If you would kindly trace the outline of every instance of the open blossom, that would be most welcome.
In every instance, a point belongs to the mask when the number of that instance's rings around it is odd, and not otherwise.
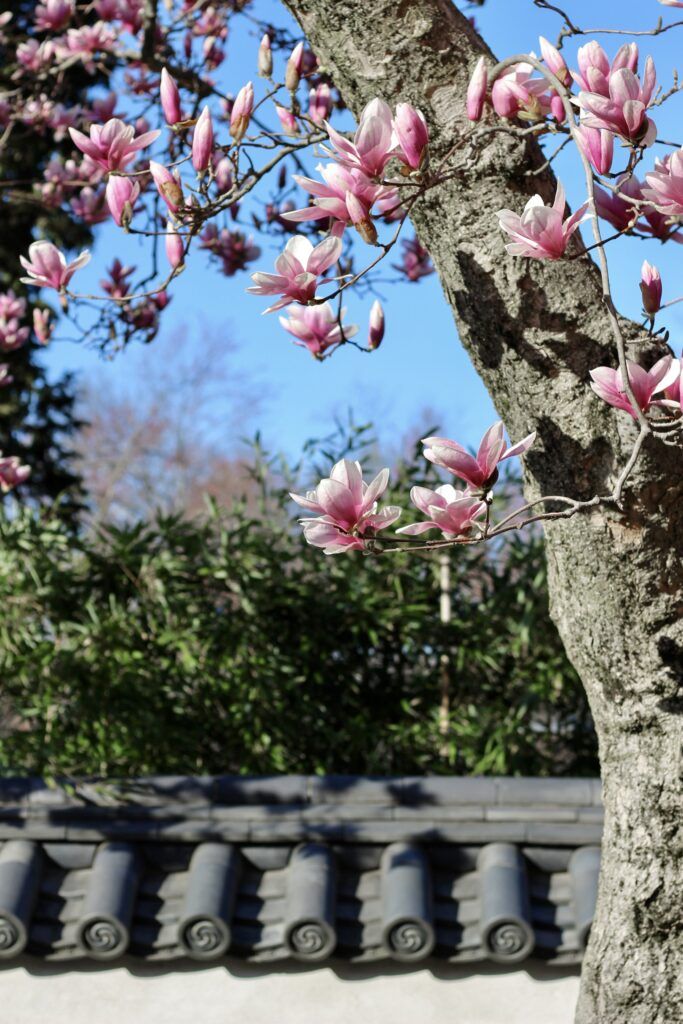
[[[441,437],[431,437],[421,440],[426,447],[423,455],[429,461],[448,470],[478,491],[485,491],[491,488],[498,478],[498,465],[503,461],[526,452],[532,445],[536,436],[535,431],[508,449],[505,441],[502,421],[498,421],[486,431],[481,441],[476,456],[470,455],[463,446],[456,442]]]
[[[313,196],[313,202],[311,206],[284,214],[285,219],[292,222],[300,222],[332,218],[345,225],[354,224],[369,217],[373,205],[378,202],[399,202],[396,188],[374,184],[362,170],[333,163],[318,165],[316,169],[324,181],[320,181],[299,175],[293,175],[294,179],[302,188]],[[348,197],[353,196],[352,209],[349,209]],[[358,215],[360,207],[362,215]]]
[[[0,316],[0,351],[5,352],[10,352],[20,348],[27,342],[30,334],[28,327],[22,327],[16,317],[6,318]]]
[[[281,295],[280,299],[264,312],[268,313],[277,310],[294,301],[306,304],[315,297],[319,277],[339,259],[342,249],[341,239],[333,236],[328,237],[314,247],[306,236],[296,235],[288,241],[284,251],[275,260],[275,274],[256,272],[252,276],[255,285],[246,289],[249,293],[259,295]]]
[[[674,408],[677,411],[683,412],[683,355],[678,359],[674,361],[674,366],[677,366],[678,370],[677,374],[672,381],[665,387],[663,392],[664,398],[656,400],[653,404]]]
[[[15,317],[22,318],[26,313],[26,300],[21,297],[17,297],[11,289],[5,293],[0,293],[0,317],[7,319]]]
[[[24,283],[40,287],[54,288],[59,291],[66,287],[75,272],[90,261],[90,252],[85,250],[75,259],[68,263],[63,253],[52,243],[45,241],[35,241],[29,247],[28,259],[23,256],[18,257],[22,266],[29,276],[19,279]]]
[[[73,0],[45,0],[44,4],[39,4],[35,11],[35,27],[42,31],[57,31],[63,28],[73,15],[75,5]]]
[[[247,237],[244,233],[223,228],[219,230],[215,224],[209,223],[200,236],[200,248],[206,249],[221,260],[223,273],[227,276],[234,276],[237,272],[246,268],[247,263],[259,258],[261,251],[254,243],[253,237]]]
[[[146,132],[136,138],[134,127],[116,118],[112,118],[102,126],[92,124],[89,137],[74,128],[70,128],[69,132],[75,145],[98,165],[107,171],[124,169],[135,157],[136,153],[156,140],[161,133],[157,130]]]
[[[646,174],[646,185],[642,191],[644,197],[649,200],[664,214],[668,217],[679,217],[683,215],[683,147],[665,158],[656,160],[654,170]]]
[[[648,371],[632,361],[627,360],[628,379],[638,406],[645,414],[653,403],[654,395],[671,387],[680,379],[680,363],[668,355],[663,357]],[[596,394],[611,406],[627,412],[635,419],[637,415],[625,390],[621,370],[608,367],[598,367],[589,372],[592,379],[591,387]]]
[[[29,476],[31,472],[30,467],[20,464],[19,458],[15,456],[3,457],[0,452],[0,492],[7,493],[12,489],[26,480]]]
[[[499,211],[498,216],[501,228],[514,240],[506,245],[506,250],[509,254],[537,259],[557,260],[563,256],[570,237],[576,230],[584,217],[588,204],[584,203],[580,208],[563,221],[566,203],[563,185],[558,181],[555,199],[551,208],[545,205],[540,195],[533,196],[527,203],[521,216],[509,210]]]
[[[656,75],[652,57],[647,57],[642,82],[629,67],[621,67],[610,72],[608,80],[608,96],[601,92],[581,91],[578,97],[578,102],[583,111],[582,122],[588,126],[611,131],[628,141],[644,146],[652,145],[656,136],[656,126],[646,113],[656,87]]]
[[[60,38],[60,58],[66,59],[75,57],[82,61],[85,68],[91,74],[95,72],[96,66],[94,58],[97,53],[109,53],[115,48],[117,41],[117,36],[113,27],[100,20],[94,24],[68,29],[66,35]]]
[[[504,71],[493,84],[491,91],[491,102],[496,114],[505,118],[519,117],[523,120],[538,121],[552,112],[563,117],[564,111],[561,103],[559,109],[552,111],[551,103],[554,95],[544,77],[538,74],[532,64],[521,62]]]
[[[343,307],[339,316],[328,302],[314,306],[291,305],[287,311],[288,317],[279,316],[279,321],[283,328],[298,339],[297,344],[307,348],[314,357],[321,358],[329,349],[354,336],[358,330],[357,325],[344,325],[342,330],[340,323],[347,311]]]
[[[637,44],[633,43],[626,43],[621,46],[611,64],[604,50],[597,41],[593,40],[578,49],[577,55],[578,71],[572,71],[571,76],[581,91],[609,97],[610,93],[609,88],[610,76],[622,68],[626,68],[633,73],[637,72],[639,55]]]
[[[486,503],[470,492],[458,490],[449,483],[432,490],[424,487],[416,486],[411,489],[410,496],[413,503],[428,519],[422,522],[408,525],[398,529],[397,533],[415,536],[433,529],[439,529],[445,538],[467,535],[478,526],[477,521],[486,513]]]
[[[347,139],[326,122],[325,127],[335,152],[329,154],[345,166],[362,171],[368,178],[381,178],[387,164],[394,154],[395,140],[391,109],[382,99],[373,99],[362,111],[358,126],[352,141]]]
[[[321,481],[317,488],[304,496],[291,494],[292,499],[305,509],[316,514],[316,518],[300,520],[307,543],[324,549],[325,554],[334,554],[353,549],[362,550],[365,542],[378,532],[393,524],[401,514],[400,508],[393,506],[378,508],[377,502],[386,489],[389,479],[389,470],[384,468],[369,485],[364,482],[360,463],[344,459],[334,466],[329,477]]]
[[[662,283],[660,274],[658,269],[647,262],[647,260],[642,263],[640,287],[643,303],[643,308],[645,312],[652,317],[658,312],[661,306],[662,290]]]
[[[402,262],[398,264],[392,264],[393,268],[404,276],[411,282],[415,282],[435,271],[428,251],[415,236],[411,239],[404,239],[401,243],[402,251]]]

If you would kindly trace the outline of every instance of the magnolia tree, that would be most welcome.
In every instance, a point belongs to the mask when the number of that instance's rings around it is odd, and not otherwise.
[[[8,355],[0,376],[11,377],[11,353],[33,332],[44,342],[64,327],[107,349],[154,336],[177,277],[201,249],[230,277],[263,259],[250,230],[280,242],[274,269],[255,269],[249,293],[268,300],[282,327],[318,361],[349,345],[371,353],[384,339],[384,311],[374,296],[379,272],[413,283],[437,269],[460,334],[515,441],[507,446],[501,421],[489,428],[473,456],[456,439],[426,437],[424,455],[455,479],[433,490],[414,488],[410,497],[420,519],[395,529],[402,509],[379,504],[389,478],[387,469],[366,485],[359,464],[342,460],[307,496],[292,496],[309,514],[301,520],[308,541],[328,553],[413,551],[485,542],[539,520],[546,531],[553,613],[570,656],[583,678],[599,734],[606,817],[598,908],[585,961],[577,1021],[604,1024],[671,1022],[680,1011],[683,851],[677,835],[683,668],[681,613],[683,510],[681,477],[682,367],[657,323],[663,288],[657,267],[642,263],[642,321],[629,321],[616,310],[610,287],[609,242],[624,235],[673,244],[683,239],[683,148],[657,136],[657,108],[678,91],[676,72],[657,72],[626,30],[584,28],[557,5],[535,0],[535,6],[557,14],[558,40],[540,39],[540,54],[514,54],[497,63],[469,19],[446,0],[375,0],[369,13],[366,0],[285,0],[306,38],[260,20],[258,8],[243,2],[127,0],[46,0],[27,21],[2,15],[4,61],[11,63],[13,87],[0,100],[1,146],[11,147],[27,123],[62,147],[28,185],[36,202],[62,208],[91,225],[106,220],[149,240],[149,261],[138,269],[114,258],[97,293],[78,290],[79,273],[90,254],[68,256],[40,237],[20,259],[24,275],[0,299],[0,346]],[[232,19],[248,19],[254,30],[254,77],[232,97],[221,85]],[[523,454],[527,501],[498,513],[494,493],[501,462]],[[554,157],[569,145],[585,181],[585,201],[571,214],[551,169]],[[91,104],[68,109],[51,99],[55,85],[74,73],[94,76]],[[368,300],[368,326],[364,340],[346,319],[344,300],[349,289]],[[0,464],[1,486],[18,490],[29,472],[9,452]],[[653,0],[653,37],[683,24],[683,20],[664,23]],[[583,221],[592,241],[583,244],[578,228]]]

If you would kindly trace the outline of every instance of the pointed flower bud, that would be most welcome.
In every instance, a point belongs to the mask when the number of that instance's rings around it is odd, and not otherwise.
[[[291,92],[295,92],[298,87],[300,80],[303,66],[304,54],[304,43],[300,42],[294,48],[287,62],[285,74],[285,87]]]
[[[230,121],[230,134],[236,143],[240,142],[246,133],[253,110],[254,102],[254,94],[252,82],[249,82],[240,89],[236,98],[231,112]]]
[[[411,169],[416,170],[422,166],[426,158],[429,135],[424,115],[417,109],[407,103],[399,103],[396,108],[396,115],[393,122],[393,126],[397,136],[404,160]]]
[[[470,120],[475,122],[481,119],[485,102],[488,84],[487,70],[486,66],[485,57],[481,56],[476,65],[468,86],[466,103],[467,115]]]
[[[133,217],[135,203],[140,193],[139,184],[126,176],[116,175],[111,175],[106,183],[105,198],[110,212],[117,225],[127,229]]]
[[[558,49],[545,38],[541,36],[539,39],[540,46],[543,59],[549,69],[564,86],[570,86],[572,79],[570,73],[564,59]]]
[[[659,270],[654,266],[649,264],[648,261],[644,261],[641,270],[641,278],[640,287],[643,303],[643,309],[652,319],[661,307],[662,289],[662,283]]]
[[[257,62],[257,70],[259,76],[268,79],[272,76],[273,62],[270,38],[267,32],[262,38],[258,51]]]
[[[183,194],[181,186],[177,178],[164,166],[155,161],[150,161],[149,168],[158,191],[171,213],[175,214],[183,204]]]
[[[376,350],[380,345],[383,339],[385,330],[385,320],[383,308],[379,300],[376,300],[371,308],[369,320],[369,324],[368,345],[371,350]]]
[[[203,174],[209,165],[214,146],[214,135],[211,114],[209,108],[205,106],[198,120],[194,130],[192,145],[192,163],[194,168],[199,174]]]
[[[367,207],[353,192],[347,191],[345,195],[345,205],[350,219],[356,229],[361,236],[368,244],[375,245],[377,241],[377,232]]]
[[[175,269],[184,262],[184,248],[183,241],[180,235],[175,231],[171,222],[167,222],[166,228],[165,245],[166,256],[171,267]]]
[[[294,135],[298,134],[298,123],[296,118],[292,112],[282,106],[276,105],[276,111],[284,132],[289,135]]]
[[[172,126],[183,120],[178,87],[174,79],[164,67],[161,72],[160,93],[160,98],[162,110],[166,121],[168,125]]]
[[[332,100],[330,88],[325,82],[310,90],[309,97],[308,115],[316,124],[320,125],[329,118],[332,107]]]
[[[48,343],[54,330],[54,323],[51,322],[51,311],[48,309],[41,309],[34,307],[32,315],[34,332],[38,341],[45,346]]]

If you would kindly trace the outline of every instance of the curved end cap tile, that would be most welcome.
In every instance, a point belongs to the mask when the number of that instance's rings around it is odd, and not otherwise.
[[[535,945],[535,938],[531,926],[525,921],[519,918],[508,918],[502,917],[488,923],[483,936],[483,944],[489,959],[495,962],[505,964],[517,963],[527,958],[532,952]]]
[[[433,926],[426,920],[414,918],[408,918],[393,922],[384,930],[383,937],[384,944],[392,959],[402,962],[411,962],[425,959],[433,951],[435,943],[435,936]]]
[[[8,959],[18,955],[25,949],[28,939],[26,927],[16,916],[8,911],[0,910],[0,959]]]
[[[218,958],[226,953],[230,945],[230,929],[224,921],[214,915],[198,914],[182,921],[179,930],[179,942],[183,949],[191,958],[199,960],[209,960]]]
[[[327,922],[321,919],[303,919],[291,922],[287,927],[285,935],[285,943],[294,958],[302,961],[313,962],[320,961],[331,955],[336,946],[336,934]]]
[[[77,941],[78,945],[88,957],[102,961],[109,961],[121,956],[126,952],[129,942],[129,936],[128,931],[120,921],[111,915],[101,914],[93,914],[86,917],[79,922],[77,933]]]

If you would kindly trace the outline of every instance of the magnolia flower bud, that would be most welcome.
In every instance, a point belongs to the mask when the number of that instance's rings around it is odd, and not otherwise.
[[[194,168],[198,173],[203,174],[209,165],[214,146],[214,137],[212,120],[209,108],[205,106],[198,120],[194,130],[192,145],[192,163]]]
[[[654,317],[661,307],[662,289],[662,283],[659,271],[656,267],[644,260],[641,270],[641,278],[640,287],[643,303],[643,309],[650,317]]]
[[[167,124],[172,126],[183,120],[180,102],[179,90],[175,81],[164,67],[161,72],[160,93],[161,106]]]
[[[133,217],[134,206],[140,192],[140,188],[137,182],[133,182],[130,178],[120,175],[110,175],[105,190],[105,197],[107,205],[116,224],[127,230]]]
[[[377,232],[371,217],[367,208],[358,198],[354,193],[347,191],[345,195],[345,205],[350,218],[354,226],[363,239],[371,245],[375,245],[377,241]]]
[[[298,123],[296,118],[292,113],[292,112],[281,106],[276,105],[276,111],[284,131],[287,135],[294,135],[298,134]]]
[[[295,92],[298,87],[300,81],[303,64],[304,43],[300,42],[294,48],[287,62],[285,74],[285,87],[291,92]]]
[[[167,222],[166,228],[165,245],[166,256],[171,267],[175,269],[184,262],[184,247],[182,239],[179,234],[175,231],[171,223]]]
[[[236,98],[231,112],[230,121],[230,133],[236,143],[240,142],[247,130],[253,109],[254,103],[254,95],[252,82],[248,82],[239,92]]]
[[[42,310],[34,307],[32,315],[33,327],[37,339],[41,344],[46,345],[49,341],[54,329],[54,325],[51,321],[51,313],[49,309]]]
[[[273,62],[270,38],[268,34],[264,34],[259,47],[257,59],[257,71],[259,76],[268,79],[272,76]]]
[[[377,299],[371,308],[369,320],[368,347],[372,350],[376,350],[382,342],[385,331],[385,319],[382,305]]]
[[[169,209],[174,215],[183,204],[183,194],[181,186],[179,182],[167,168],[155,161],[150,160],[149,164],[149,168],[159,193]]]
[[[396,108],[396,114],[393,124],[405,162],[413,170],[419,169],[425,161],[428,142],[428,131],[425,119],[421,112],[407,103],[399,103]]]
[[[545,38],[541,36],[539,40],[542,56],[549,69],[563,85],[568,86],[572,83],[571,75],[565,62],[560,52]]]
[[[482,116],[488,85],[485,57],[481,56],[476,65],[470,80],[467,91],[466,106],[468,118],[472,121],[479,121]]]

